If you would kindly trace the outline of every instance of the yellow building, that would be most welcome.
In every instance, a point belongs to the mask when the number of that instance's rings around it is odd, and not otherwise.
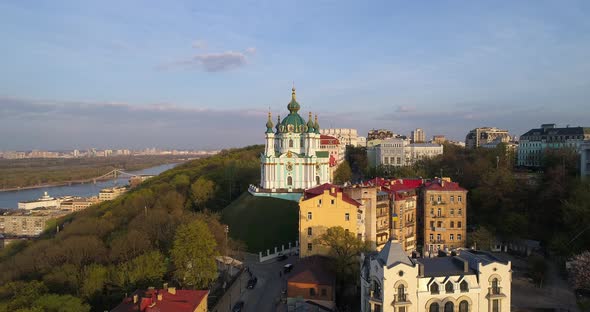
[[[127,187],[115,187],[111,188],[107,188],[103,189],[99,192],[99,201],[103,201],[112,200],[116,198],[127,191]]]
[[[417,239],[416,235],[417,223],[417,217],[416,213],[417,207],[417,195],[415,189],[405,189],[401,190],[392,190],[393,206],[392,227],[392,231],[391,235],[393,239],[399,242],[406,253],[410,254],[416,250],[417,246]]]
[[[466,246],[466,202],[467,190],[459,186],[458,183],[451,182],[447,179],[435,179],[435,180],[425,183],[422,189],[422,199],[424,235],[424,254],[434,254],[439,250],[448,251],[457,248]]]
[[[356,235],[358,234],[358,210],[360,204],[344,193],[340,187],[327,183],[317,187],[306,190],[299,202],[299,231],[300,253],[300,257],[307,257],[313,255],[327,255],[329,251],[328,247],[317,244],[313,241],[325,233],[328,228],[339,226]]]

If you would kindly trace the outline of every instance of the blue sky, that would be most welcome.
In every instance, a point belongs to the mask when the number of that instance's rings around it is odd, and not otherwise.
[[[425,128],[427,136],[442,134],[461,141],[469,130],[478,126],[495,126],[509,129],[516,136],[545,122],[590,126],[590,1],[279,1],[0,1],[0,50],[0,144],[0,150],[43,148],[47,149],[109,147],[215,148],[262,143],[267,109],[285,116],[292,80],[296,85],[303,114],[318,112],[321,127],[355,127],[361,134],[372,128],[386,128],[406,135],[415,127]]]

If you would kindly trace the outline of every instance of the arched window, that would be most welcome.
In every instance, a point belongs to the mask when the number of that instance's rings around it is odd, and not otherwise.
[[[448,281],[445,285],[445,289],[446,293],[452,293],[454,292],[453,285],[451,281]]]
[[[436,303],[432,303],[429,308],[429,312],[439,312],[439,304],[435,302]]]
[[[316,185],[320,185],[320,177],[318,176],[316,176]]]
[[[469,312],[469,303],[465,300],[464,300],[460,302],[459,307],[459,312]]]
[[[447,302],[444,307],[444,312],[454,312],[454,306],[453,302]]]
[[[289,147],[292,148],[293,146],[293,140],[291,139],[289,139]]]
[[[398,286],[398,291],[397,295],[399,303],[400,302],[405,302],[406,300],[405,288],[403,284],[402,284]]]
[[[292,186],[293,184],[293,180],[291,176],[290,175],[287,179],[287,184],[288,186]]]
[[[439,287],[437,283],[435,282],[431,284],[430,288],[431,294],[439,294]]]
[[[460,288],[461,292],[468,292],[468,284],[465,280],[460,283]]]
[[[492,281],[492,293],[494,294],[498,294],[500,293],[499,282],[497,278],[494,278]]]

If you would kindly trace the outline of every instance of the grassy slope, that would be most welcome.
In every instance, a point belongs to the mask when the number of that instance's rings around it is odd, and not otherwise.
[[[230,237],[246,242],[249,252],[257,252],[272,248],[277,245],[280,249],[281,244],[295,243],[298,238],[298,203],[292,201],[263,197],[256,197],[246,192],[228,206],[222,212],[222,222],[230,226]]]

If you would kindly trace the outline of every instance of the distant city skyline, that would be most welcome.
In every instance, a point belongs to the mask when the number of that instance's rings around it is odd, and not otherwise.
[[[215,149],[264,143],[264,126],[269,106],[275,120],[278,113],[284,118],[293,80],[303,112],[319,113],[320,128],[356,128],[363,137],[369,129],[388,129],[407,136],[415,127],[424,129],[427,140],[439,134],[460,142],[471,129],[486,126],[504,128],[516,137],[544,123],[575,126],[590,126],[590,63],[586,61],[590,51],[590,1],[537,1],[499,2],[449,1],[426,2],[382,1],[378,2],[324,1],[233,3],[182,1],[157,2],[73,1],[0,2],[3,31],[0,85],[0,150],[112,148]]]

